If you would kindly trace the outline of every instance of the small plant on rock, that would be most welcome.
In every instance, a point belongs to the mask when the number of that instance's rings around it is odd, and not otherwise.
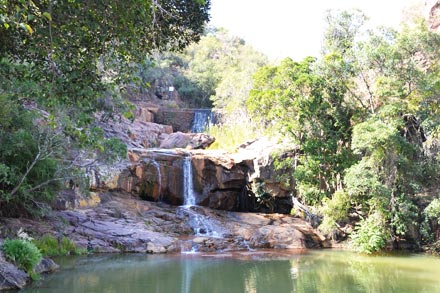
[[[2,249],[7,259],[16,264],[20,268],[24,270],[28,273],[32,275],[33,271],[36,266],[42,259],[42,255],[40,251],[35,244],[29,241],[22,239],[6,239],[2,247]]]

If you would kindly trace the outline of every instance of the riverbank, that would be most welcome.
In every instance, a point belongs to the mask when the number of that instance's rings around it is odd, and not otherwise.
[[[328,247],[330,243],[306,222],[289,215],[278,214],[244,213],[216,210],[198,206],[173,206],[162,203],[150,202],[137,199],[129,194],[121,192],[106,192],[99,195],[99,202],[97,206],[52,212],[50,216],[40,219],[4,218],[0,219],[2,230],[1,238],[14,237],[20,228],[35,238],[48,234],[58,237],[68,237],[80,248],[87,248],[95,253],[119,253],[123,252],[156,254],[189,252],[193,251],[212,252],[245,251],[251,249],[298,249]],[[12,278],[6,273],[11,271],[10,264],[3,260],[0,264],[0,285],[2,280],[8,280],[8,288],[15,284],[15,288],[20,288],[24,282],[16,282],[14,278],[30,279],[17,271]]]

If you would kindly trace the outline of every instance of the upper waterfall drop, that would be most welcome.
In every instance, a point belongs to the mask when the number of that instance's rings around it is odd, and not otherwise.
[[[214,123],[214,116],[213,112],[209,109],[195,109],[194,112],[194,116],[191,131],[193,133],[201,133],[205,131],[209,126],[210,125]]]

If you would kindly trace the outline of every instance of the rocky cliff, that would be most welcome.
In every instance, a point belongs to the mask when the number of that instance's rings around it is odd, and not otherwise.
[[[440,1],[438,0],[429,0],[425,1],[425,16],[427,19],[427,23],[429,28],[434,31],[440,33]]]

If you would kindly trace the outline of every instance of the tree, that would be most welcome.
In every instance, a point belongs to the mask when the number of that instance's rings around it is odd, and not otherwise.
[[[298,63],[286,58],[279,66],[265,66],[254,75],[254,86],[247,101],[248,109],[254,120],[264,124],[268,128],[289,138],[299,149],[299,157],[295,160],[279,159],[278,167],[293,163],[297,194],[308,204],[319,207],[324,217],[321,229],[333,234],[340,228],[339,224],[346,222],[350,213],[350,220],[358,219],[359,224],[352,236],[353,242],[364,251],[371,252],[382,249],[390,240],[398,241],[409,236],[408,231],[414,231],[420,211],[416,205],[416,195],[422,190],[434,186],[438,176],[433,175],[439,166],[435,140],[438,136],[439,86],[439,36],[428,31],[423,21],[403,27],[401,31],[382,28],[363,34],[361,28],[367,17],[358,11],[346,12],[329,12],[327,19],[328,23],[322,55],[319,59],[307,58]],[[424,142],[428,139],[431,148]]]
[[[104,70],[109,70],[115,66],[119,73],[116,82],[124,77],[123,70],[125,66],[141,60],[154,49],[182,49],[190,43],[199,39],[205,22],[209,19],[208,11],[210,4],[209,0],[194,0],[188,1],[170,0],[138,1],[140,0],[101,2],[67,1],[39,1],[3,0],[0,6],[0,51],[3,57],[6,53],[13,58],[35,63],[40,82],[52,85],[41,102],[49,106],[60,102],[77,106],[97,106],[96,98],[102,95],[105,85],[97,66],[104,56],[110,56],[113,64],[103,64]]]
[[[200,0],[104,1],[0,0],[0,111],[5,115],[0,118],[0,215],[14,216],[39,213],[63,179],[72,178],[74,170],[84,165],[76,160],[80,148],[88,148],[97,153],[99,158],[127,152],[124,144],[105,139],[101,130],[92,125],[95,111],[106,111],[105,117],[114,114],[121,115],[129,109],[121,95],[127,82],[131,81],[132,68],[154,50],[181,50],[191,42],[199,40],[209,16],[210,0]]]
[[[324,60],[324,65],[317,64],[315,59],[307,58],[300,62],[294,62],[290,59],[285,59],[278,67],[266,67],[257,72],[254,78],[254,88],[251,92],[247,102],[248,108],[253,118],[275,129],[291,139],[301,149],[300,165],[296,167],[294,175],[297,183],[298,194],[308,203],[318,203],[325,197],[329,196],[340,187],[343,170],[352,163],[352,157],[349,147],[351,128],[350,120],[352,115],[351,105],[344,101],[345,93],[345,87],[339,86],[338,80],[331,80],[329,75],[318,70],[319,66],[330,66],[328,60]]]

